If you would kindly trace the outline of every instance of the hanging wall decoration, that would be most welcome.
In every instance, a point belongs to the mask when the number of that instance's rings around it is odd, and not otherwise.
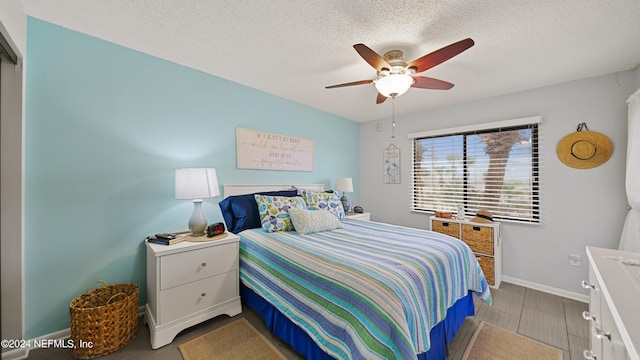
[[[384,151],[383,160],[384,164],[383,165],[384,171],[383,176],[385,184],[400,184],[400,149],[393,144],[390,144]]]
[[[237,168],[244,169],[278,170],[299,171],[313,171],[313,140],[242,128],[236,128],[236,146]]]
[[[588,130],[585,122],[578,125],[577,131],[564,137],[557,145],[557,154],[559,159],[566,165],[573,168],[582,169],[588,169],[596,167],[604,163],[611,157],[613,149],[611,142],[608,137],[598,132]]]

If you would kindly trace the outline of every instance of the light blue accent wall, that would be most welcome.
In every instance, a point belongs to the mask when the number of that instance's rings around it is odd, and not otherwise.
[[[185,229],[193,208],[192,202],[174,198],[174,169],[184,167],[216,167],[220,183],[324,183],[327,188],[334,187],[337,177],[352,177],[359,184],[360,134],[358,123],[76,32],[28,17],[27,32],[26,117],[25,126],[25,338],[33,338],[69,327],[69,302],[95,280],[101,279],[111,283],[133,282],[140,286],[140,305],[146,302],[144,237],[149,234]],[[243,127],[310,139],[314,142],[314,170],[310,172],[244,170],[236,168],[235,127]],[[222,221],[216,198],[205,200],[204,208],[209,222]],[[357,191],[349,196],[356,205],[359,199]]]

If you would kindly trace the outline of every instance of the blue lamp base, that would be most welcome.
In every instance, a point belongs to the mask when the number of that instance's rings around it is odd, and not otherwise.
[[[349,212],[350,208],[350,203],[346,195],[343,195],[340,200],[341,200],[343,207],[345,212]]]

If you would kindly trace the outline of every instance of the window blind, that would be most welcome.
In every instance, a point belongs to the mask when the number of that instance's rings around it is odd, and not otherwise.
[[[435,135],[414,137],[412,143],[413,156],[411,197],[411,210],[428,212],[441,211],[455,212],[458,206],[463,204],[466,216],[472,216],[480,209],[488,209],[496,219],[535,223],[540,221],[538,134],[538,121],[534,123],[487,129],[477,129],[454,133],[440,131]]]

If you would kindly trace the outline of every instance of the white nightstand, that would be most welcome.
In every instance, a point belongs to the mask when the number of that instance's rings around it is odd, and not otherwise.
[[[146,242],[147,252],[147,303],[145,307],[145,317],[150,329],[151,348],[155,349],[171,343],[177,334],[184,329],[219,315],[224,314],[234,316],[242,312],[239,291],[239,237],[230,232],[225,238],[204,242],[183,242],[169,246],[154,244]]]
[[[345,216],[346,219],[357,219],[361,220],[370,221],[371,212],[370,214],[369,212],[359,213],[347,212]]]

